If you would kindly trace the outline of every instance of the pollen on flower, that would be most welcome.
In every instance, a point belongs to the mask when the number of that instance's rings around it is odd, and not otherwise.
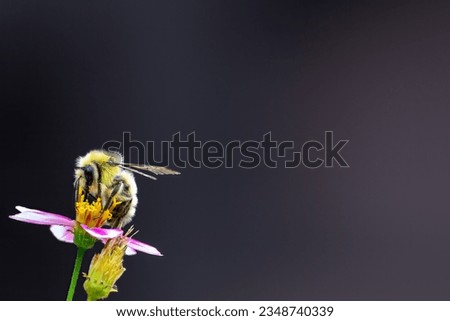
[[[100,253],[94,256],[91,262],[88,274],[83,274],[86,279],[84,283],[84,288],[88,296],[88,300],[98,300],[107,298],[111,292],[117,292],[117,288],[115,284],[124,272],[125,268],[123,266],[123,258],[127,246],[128,240],[127,238],[122,236],[108,241]]]
[[[76,216],[76,220],[78,223],[87,225],[89,227],[100,227],[104,225],[107,221],[111,219],[112,215],[111,213],[116,206],[121,203],[114,198],[110,207],[106,209],[103,208],[102,201],[100,197],[94,203],[89,203],[86,199],[85,195],[81,191],[81,187],[78,192],[77,198],[78,200],[75,204]]]

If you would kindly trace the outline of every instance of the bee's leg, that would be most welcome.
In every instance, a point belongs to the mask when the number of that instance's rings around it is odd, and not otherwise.
[[[75,180],[74,185],[74,201],[75,203],[79,201],[79,177]]]
[[[112,190],[110,195],[107,197],[106,201],[103,205],[103,210],[105,210],[111,207],[112,203],[114,198],[117,194],[122,188],[123,187],[123,183],[121,182],[119,182]]]
[[[125,200],[127,201],[122,201],[113,211],[113,216],[111,222],[111,226],[114,228],[122,228],[122,223],[124,222],[124,218],[129,214],[131,205],[131,200]]]

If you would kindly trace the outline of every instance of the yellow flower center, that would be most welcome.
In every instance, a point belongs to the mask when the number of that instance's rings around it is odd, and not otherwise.
[[[82,192],[82,189],[80,188],[77,194],[77,202],[75,203],[76,217],[76,221],[81,224],[84,224],[91,228],[94,227],[102,227],[107,221],[111,219],[114,208],[119,204],[114,197],[110,207],[106,209],[103,208],[102,201],[99,197],[95,202],[91,203],[87,201],[85,196]]]

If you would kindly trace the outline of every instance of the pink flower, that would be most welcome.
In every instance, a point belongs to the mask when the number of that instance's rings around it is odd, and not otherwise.
[[[120,229],[112,229],[96,227],[89,227],[84,224],[80,224],[73,220],[65,216],[33,209],[30,209],[20,206],[15,207],[20,213],[8,217],[15,220],[33,224],[50,226],[50,230],[55,237],[60,241],[70,243],[74,243],[74,230],[78,224],[84,231],[94,238],[99,240],[105,242],[109,239],[115,238],[122,235],[123,231]],[[126,253],[128,255],[134,255],[138,251],[149,254],[160,256],[163,256],[157,249],[149,245],[128,237],[128,241]]]

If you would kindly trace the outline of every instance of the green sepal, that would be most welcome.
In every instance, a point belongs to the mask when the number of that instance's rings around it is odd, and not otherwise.
[[[85,249],[91,249],[94,245],[97,240],[86,232],[79,224],[78,221],[75,226],[74,233],[74,243],[77,247]]]

